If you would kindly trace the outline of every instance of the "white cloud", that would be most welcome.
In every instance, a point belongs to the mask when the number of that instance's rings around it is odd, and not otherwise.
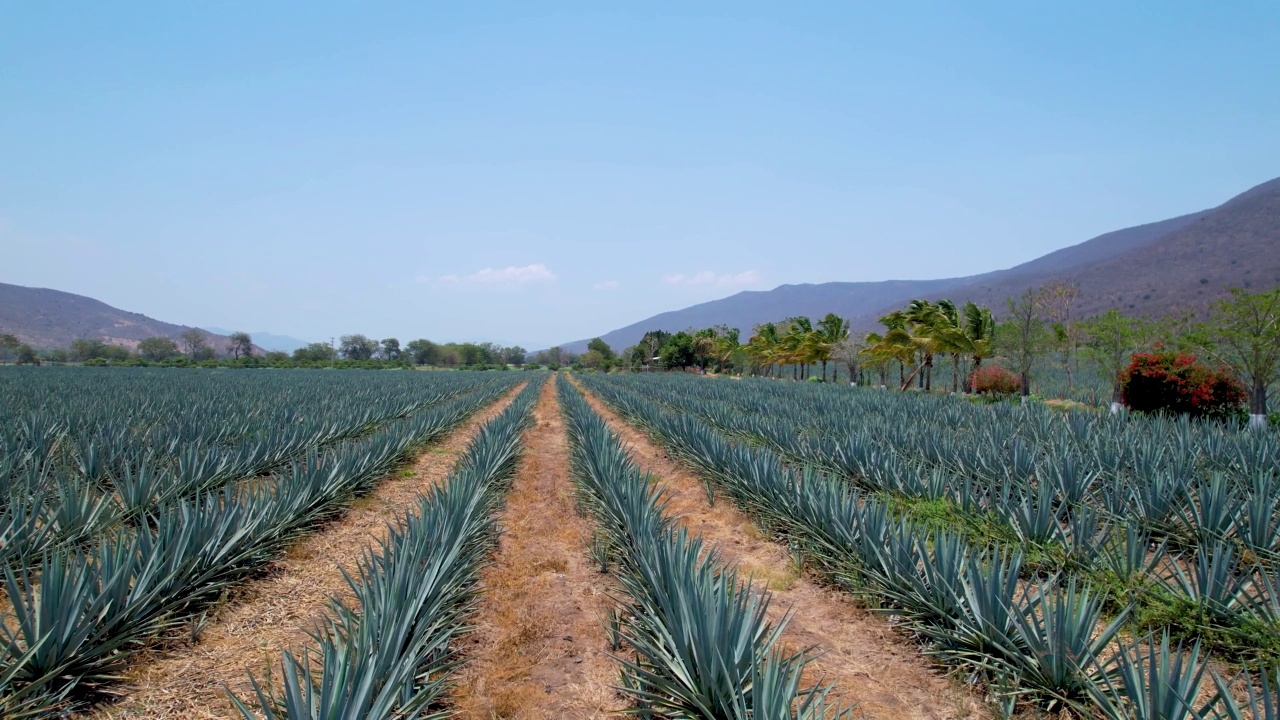
[[[504,268],[485,268],[469,275],[461,276],[451,274],[439,276],[439,282],[452,285],[465,284],[495,286],[520,286],[533,283],[552,282],[559,278],[543,264],[536,263],[524,266],[511,266]],[[423,275],[418,275],[415,279],[419,282],[430,282],[430,277]]]
[[[614,290],[620,288],[620,283],[616,280],[607,280],[605,281],[598,282],[593,285],[594,289],[601,290]]]
[[[667,284],[675,285],[728,287],[753,285],[759,283],[761,279],[758,270],[748,270],[737,273],[717,273],[710,271],[703,271],[688,275],[681,273],[665,275],[663,279]]]

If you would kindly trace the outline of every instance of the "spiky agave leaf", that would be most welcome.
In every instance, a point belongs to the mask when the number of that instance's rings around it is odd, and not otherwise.
[[[1212,703],[1214,720],[1280,720],[1280,665],[1269,668],[1260,668],[1256,674],[1257,683],[1253,683],[1254,675],[1248,668],[1242,670],[1239,677],[1247,689],[1243,700],[1238,700],[1232,690],[1231,683],[1214,672],[1213,678],[1218,691]]]
[[[1165,629],[1158,640],[1151,634],[1122,643],[1112,661],[1114,672],[1106,677],[1106,693],[1109,701],[1099,707],[1112,720],[1129,720],[1136,717],[1145,720],[1202,720],[1208,711],[1206,706],[1197,704],[1208,671],[1207,657],[1202,657],[1199,641],[1186,649],[1181,643],[1171,647],[1169,634]]]
[[[1249,574],[1241,572],[1236,561],[1234,547],[1227,542],[1216,542],[1211,546],[1201,545],[1198,549],[1190,572],[1184,571],[1178,562],[1173,563],[1173,576],[1165,583],[1176,591],[1180,591],[1185,598],[1193,604],[1202,615],[1228,620],[1237,612],[1237,608],[1247,596],[1251,581]]]
[[[1056,704],[1064,705],[1081,714],[1091,713],[1090,703],[1106,702],[1107,673],[1101,660],[1102,654],[1119,633],[1131,610],[1128,606],[1099,631],[1105,600],[1104,596],[1094,595],[1088,587],[1080,587],[1073,577],[1064,588],[1043,583],[1034,597],[1014,619],[1018,643],[1029,651],[1009,656],[1004,663],[1025,689],[1051,700],[1050,709]]]

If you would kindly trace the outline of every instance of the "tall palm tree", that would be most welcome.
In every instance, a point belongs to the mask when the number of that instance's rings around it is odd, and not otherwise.
[[[786,319],[786,330],[782,340],[782,346],[786,351],[786,358],[793,367],[793,380],[803,373],[803,363],[808,360],[811,347],[806,347],[806,338],[813,331],[812,322],[807,316],[797,316]]]
[[[741,348],[740,341],[740,334],[738,328],[730,328],[724,325],[717,325],[713,354],[717,363],[717,371],[721,372],[735,354]]]
[[[777,324],[769,322],[754,326],[754,332],[747,344],[747,351],[755,363],[766,368],[766,376],[772,376],[775,362],[777,349],[780,341],[780,334]]]
[[[991,356],[994,349],[994,333],[995,323],[991,310],[986,307],[980,307],[970,300],[964,306],[963,311],[964,317],[963,332],[970,345],[969,352],[973,359],[972,371],[976,372],[980,368],[983,358]],[[970,379],[966,377],[966,393],[971,389]]]
[[[819,356],[822,366],[822,380],[826,383],[826,376],[827,364],[838,345],[849,337],[849,321],[834,313],[829,313],[818,323],[817,329],[820,344]]]
[[[971,353],[973,344],[964,332],[964,319],[952,301],[943,299],[936,304],[939,315],[940,324],[934,329],[940,352],[951,356],[953,362],[952,393],[959,392],[960,364],[962,357]]]
[[[691,345],[700,368],[704,374],[716,348],[716,331],[712,328],[706,328],[694,332]]]
[[[905,341],[909,341],[914,346],[908,330],[908,317],[904,310],[898,309],[878,318],[878,322],[885,326],[886,333],[873,342],[867,353],[873,357],[878,358],[886,364],[894,360],[898,361],[900,374],[900,382],[905,386],[905,363],[910,362],[914,363],[915,356],[913,351],[909,357],[905,357]]]
[[[921,384],[926,392],[931,391],[931,374],[934,356],[941,351],[940,337],[946,324],[946,319],[941,310],[934,304],[924,299],[915,299],[910,302],[905,312],[906,318],[911,327],[911,334],[915,339],[923,359],[921,365],[917,370],[923,369]]]

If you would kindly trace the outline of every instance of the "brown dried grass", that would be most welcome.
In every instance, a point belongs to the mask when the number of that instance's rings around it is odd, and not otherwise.
[[[603,716],[622,708],[612,686],[618,671],[608,651],[603,622],[607,605],[608,577],[597,572],[584,551],[591,529],[574,511],[569,480],[569,453],[553,382],[546,383],[535,409],[536,424],[525,433],[525,447],[502,519],[503,533],[493,564],[481,574],[483,593],[470,644],[465,651],[468,662],[461,672],[452,699],[461,717],[479,719],[591,718]]]

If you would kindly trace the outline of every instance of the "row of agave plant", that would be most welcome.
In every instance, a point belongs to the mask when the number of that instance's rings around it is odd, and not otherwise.
[[[439,436],[509,389],[501,384],[490,384],[477,391],[389,424],[370,435],[319,451],[314,450],[269,477],[251,483],[227,485],[216,491],[162,502],[130,522],[114,526],[82,543],[44,549],[37,558],[3,568],[5,593],[11,607],[0,615],[0,716],[7,718],[41,717],[95,700],[149,643],[193,621],[230,586],[246,578],[282,552],[288,544],[367,492],[417,445]]]
[[[386,538],[362,553],[354,575],[347,578],[355,598],[351,601],[332,598],[330,611],[312,634],[317,648],[297,654],[286,651],[281,659],[282,682],[268,690],[253,678],[256,707],[252,709],[243,699],[232,697],[245,718],[308,720],[320,718],[358,718],[368,720],[434,717],[448,715],[442,701],[460,661],[456,643],[467,631],[467,619],[475,610],[478,576],[499,536],[497,518],[505,499],[521,449],[521,435],[531,422],[531,409],[545,381],[541,378],[530,383],[504,411],[481,428],[446,481],[418,499],[417,507],[388,528]]]
[[[985,683],[1001,708],[1010,714],[1020,706],[1068,710],[1079,716],[1127,719],[1277,718],[1280,671],[1273,666],[1227,678],[1213,671],[1200,643],[1173,644],[1167,632],[1156,634],[1126,627],[1133,610],[1127,605],[1107,619],[1108,595],[1065,573],[1023,579],[1023,553],[972,545],[959,533],[901,515],[887,503],[813,467],[786,464],[771,450],[736,442],[692,416],[665,410],[657,402],[611,380],[585,379],[593,391],[661,441],[674,455],[695,467],[708,483],[708,493],[721,491],[820,574],[894,616],[922,642],[927,653],[969,669],[974,679]]]
[[[427,382],[413,393],[411,404],[385,399],[368,407],[353,406],[350,399],[331,399],[329,415],[303,420],[268,431],[248,433],[243,429],[255,422],[251,414],[234,419],[219,415],[225,424],[207,428],[207,437],[133,432],[128,421],[82,428],[78,433],[46,412],[21,419],[0,434],[0,566],[35,558],[46,549],[78,544],[125,521],[134,520],[162,503],[215,491],[229,483],[258,476],[340,441],[367,434],[393,420],[405,418],[490,384],[491,380],[469,377],[443,383]],[[148,389],[135,387],[131,398],[135,403]],[[255,414],[281,415],[277,411],[255,410]],[[93,396],[81,400],[91,406]]]
[[[229,448],[241,442],[290,433],[298,425],[310,434],[355,432],[365,425],[409,414],[416,409],[489,380],[464,373],[449,377],[363,372],[329,374],[180,372],[152,369],[119,368],[110,370],[69,368],[11,368],[0,388],[0,458],[36,451],[38,461],[45,461],[49,450],[72,444],[82,448],[94,441],[101,457],[143,455],[147,449],[162,454],[173,448]],[[38,433],[33,439],[22,427],[31,424]]]
[[[1196,633],[1215,634],[1223,645],[1258,654],[1276,654],[1280,645],[1280,481],[1261,475],[1245,485],[1216,470],[1203,477],[1159,471],[1141,483],[1132,475],[1105,474],[1075,456],[1033,455],[1015,444],[1007,474],[961,473],[953,467],[903,457],[901,453],[852,430],[831,452],[798,419],[774,418],[771,440],[751,433],[750,424],[759,420],[729,413],[706,395],[733,391],[737,385],[706,391],[692,383],[694,396],[681,396],[669,387],[651,387],[631,381],[620,384],[653,401],[685,400],[701,418],[739,438],[757,442],[792,462],[822,468],[883,499],[944,501],[959,520],[983,526],[985,538],[1028,552],[1024,575],[1067,570],[1120,589]]]
[[[559,381],[559,393],[568,429],[579,511],[595,520],[600,534],[597,552],[606,569],[611,561],[624,595],[612,618],[613,646],[622,665],[621,688],[634,703],[629,713],[648,718],[715,718],[727,720],[786,720],[850,716],[852,712],[828,706],[829,686],[801,687],[801,675],[812,657],[809,651],[787,652],[779,642],[786,623],[768,622],[769,592],[749,581],[741,581],[736,570],[675,521],[666,508],[665,492],[635,465],[620,442],[563,376]]]
[[[802,387],[799,397],[790,396],[777,383],[744,381],[730,386],[671,375],[649,383],[630,382],[632,388],[681,409],[689,408],[724,430],[762,442],[791,459],[823,466],[854,479],[867,489],[943,492],[976,508],[1004,509],[1010,498],[1036,505],[1038,519],[1061,518],[1085,504],[1112,518],[1137,519],[1157,537],[1193,550],[1203,540],[1236,542],[1238,548],[1273,564],[1280,558],[1280,438],[1273,434],[1240,432],[1216,424],[1154,418],[1116,418],[1106,414],[1063,413],[1032,405],[1022,408],[974,405],[950,398],[897,396],[871,391]],[[1039,527],[1052,534],[1051,522],[1021,527],[1034,535]]]

